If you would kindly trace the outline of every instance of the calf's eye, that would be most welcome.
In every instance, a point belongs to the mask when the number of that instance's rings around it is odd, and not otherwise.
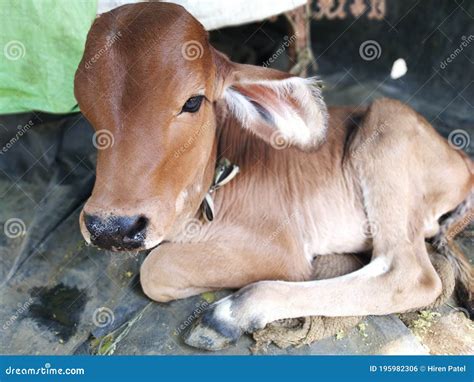
[[[200,95],[198,96],[194,96],[188,99],[182,108],[182,112],[185,112],[194,113],[198,111],[201,105],[204,98],[204,96]]]

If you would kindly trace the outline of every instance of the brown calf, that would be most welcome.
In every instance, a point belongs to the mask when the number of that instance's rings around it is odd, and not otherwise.
[[[277,319],[313,315],[333,316],[387,314],[428,305],[441,293],[441,282],[429,259],[424,239],[436,237],[440,248],[445,238],[453,238],[448,228],[468,223],[474,180],[472,162],[440,137],[425,119],[397,100],[380,99],[363,110],[351,108],[325,108],[317,82],[269,69],[233,63],[211,46],[203,26],[181,7],[163,2],[123,6],[97,18],[89,33],[84,56],[76,74],[75,93],[84,114],[99,134],[108,134],[114,143],[98,151],[96,185],[81,214],[80,225],[85,239],[101,247],[116,250],[153,249],[141,267],[141,281],[144,292],[153,300],[164,302],[222,288],[243,288],[238,292],[210,306],[187,339],[189,345],[216,350],[236,341],[243,332],[251,331]],[[350,253],[373,250],[371,262],[359,271],[334,279],[310,281],[313,257],[333,253]],[[212,183],[217,160],[224,157],[241,167],[239,176],[214,194],[216,217],[212,222],[201,223],[200,206]],[[472,270],[466,262],[456,257],[465,288],[471,294]],[[440,217],[452,211],[448,225],[439,225]],[[190,234],[190,223],[200,228]]]

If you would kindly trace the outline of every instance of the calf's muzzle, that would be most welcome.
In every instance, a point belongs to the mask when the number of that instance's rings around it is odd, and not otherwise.
[[[84,214],[84,222],[86,227],[90,234],[90,239],[93,244],[105,249],[118,250],[132,250],[137,249],[143,246],[146,235],[146,230],[149,222],[147,218],[143,216],[110,216],[103,218],[96,215],[92,215]]]

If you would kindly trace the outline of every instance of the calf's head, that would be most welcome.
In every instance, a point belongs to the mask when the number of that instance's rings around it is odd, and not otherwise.
[[[180,6],[167,3],[144,3],[124,6],[102,15],[95,21],[88,35],[85,51],[75,76],[75,94],[82,112],[95,128],[94,143],[98,149],[95,185],[92,194],[85,205],[80,218],[81,230],[86,241],[107,249],[118,250],[135,250],[152,248],[175,233],[184,219],[196,213],[212,181],[216,158],[216,113],[225,113],[238,120],[243,127],[269,143],[285,141],[303,150],[310,150],[320,145],[324,138],[327,124],[326,109],[314,80],[298,78],[285,73],[265,68],[233,63],[209,44],[207,33],[199,22]]]

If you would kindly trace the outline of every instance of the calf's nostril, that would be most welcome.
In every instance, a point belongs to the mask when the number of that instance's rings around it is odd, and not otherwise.
[[[143,216],[139,216],[132,224],[127,230],[124,236],[124,242],[133,241],[143,241],[145,237],[145,231],[148,225],[148,220],[147,218]]]

